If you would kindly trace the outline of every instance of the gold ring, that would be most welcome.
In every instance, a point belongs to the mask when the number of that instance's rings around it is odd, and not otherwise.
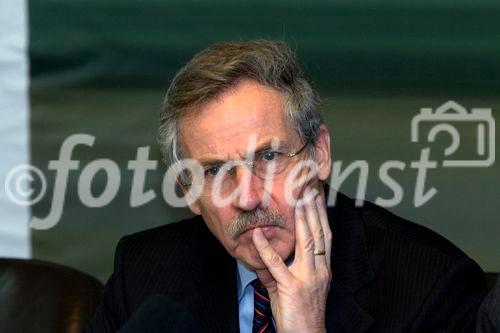
[[[316,250],[318,251],[314,251],[313,254],[316,255],[324,255],[327,253],[323,250]]]

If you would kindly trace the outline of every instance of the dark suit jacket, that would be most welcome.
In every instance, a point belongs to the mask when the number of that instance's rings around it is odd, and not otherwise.
[[[500,332],[500,275],[498,275],[495,287],[491,291],[485,298],[482,303],[479,309],[477,321],[476,326],[476,333],[491,333]]]
[[[358,208],[354,206],[354,201],[338,192],[337,204],[328,210],[333,235],[332,268],[333,279],[327,302],[326,324],[328,332],[452,332],[473,331],[478,308],[486,293],[485,278],[478,265],[452,244],[432,231],[407,221],[369,202]],[[105,295],[88,332],[116,332],[136,310],[152,296],[160,294],[185,307],[205,332],[239,332],[238,314],[236,262],[209,231],[200,216],[124,237],[119,243],[116,251],[114,271],[106,286]]]

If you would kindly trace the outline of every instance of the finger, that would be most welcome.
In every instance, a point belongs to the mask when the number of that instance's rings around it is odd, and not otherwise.
[[[279,283],[287,283],[292,275],[281,258],[274,250],[269,243],[260,229],[261,228],[255,228],[252,235],[252,239],[255,247],[259,253],[260,257],[275,280]]]
[[[328,217],[325,203],[325,199],[323,195],[319,195],[316,199],[317,209],[321,225],[323,230],[325,246],[325,256],[327,264],[330,269],[331,266],[331,260],[332,238],[332,232],[330,226]]]
[[[314,245],[314,241],[305,218],[303,205],[304,205],[302,200],[300,199],[295,208],[295,236],[296,240],[295,247],[295,257],[294,262],[309,270],[314,270],[315,266],[313,257]]]
[[[314,251],[325,251],[325,245],[323,228],[320,221],[317,205],[315,197],[319,196],[317,194],[305,203],[305,209],[307,221],[309,228],[314,240]],[[321,265],[326,265],[326,260],[325,255],[317,255],[313,253],[314,260],[316,269]],[[312,190],[309,187],[306,191],[306,196],[312,196],[313,194]]]

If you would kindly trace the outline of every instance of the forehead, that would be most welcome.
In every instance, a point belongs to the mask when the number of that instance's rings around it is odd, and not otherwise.
[[[207,158],[233,159],[245,157],[249,150],[250,139],[255,138],[257,146],[271,142],[274,138],[288,143],[298,142],[299,138],[287,120],[285,113],[285,98],[284,94],[272,88],[261,85],[253,81],[245,80],[213,100],[199,107],[188,116],[182,119],[180,123],[180,137],[183,149],[187,157],[197,159],[202,157]]]

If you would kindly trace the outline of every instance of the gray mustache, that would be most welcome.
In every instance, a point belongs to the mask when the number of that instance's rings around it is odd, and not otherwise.
[[[228,232],[231,238],[235,239],[249,227],[254,226],[266,225],[277,226],[284,226],[284,219],[282,215],[276,212],[271,211],[267,209],[257,209],[252,211],[241,213],[231,224],[228,228]]]

